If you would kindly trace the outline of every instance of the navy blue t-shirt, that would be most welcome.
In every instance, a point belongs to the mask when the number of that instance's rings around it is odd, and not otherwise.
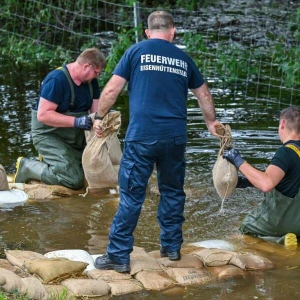
[[[100,95],[100,90],[99,85],[97,79],[93,79],[91,83],[93,90],[93,98],[91,100],[91,96],[88,83],[82,83],[78,86],[72,81],[74,89],[75,98],[73,107],[70,105],[71,99],[71,90],[69,82],[65,74],[60,69],[55,69],[48,74],[43,81],[41,87],[40,93],[40,97],[42,97],[49,101],[56,103],[58,106],[56,110],[57,112],[64,113],[68,111],[73,112],[80,112],[89,111],[93,100],[94,99],[98,99]],[[34,108],[37,110],[39,102],[39,98]]]
[[[296,152],[292,149],[285,146],[289,144],[293,144],[300,148],[300,141],[294,141],[292,140],[287,142],[282,146],[278,148],[275,154],[270,163],[271,164],[276,166],[280,168],[285,172],[285,176],[281,181],[275,188],[284,195],[288,197],[294,198],[299,191],[300,187],[300,158]]]
[[[125,138],[126,141],[150,141],[165,138],[187,135],[187,99],[188,89],[193,89],[198,88],[205,82],[193,60],[183,51],[168,41],[161,39],[150,39],[138,43],[132,46],[126,51],[116,67],[113,74],[125,78],[128,82],[130,119]]]

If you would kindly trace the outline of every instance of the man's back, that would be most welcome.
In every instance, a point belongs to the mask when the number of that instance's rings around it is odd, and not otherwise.
[[[186,105],[188,89],[200,87],[204,81],[198,69],[192,60],[188,55],[171,43],[165,40],[153,38],[139,43],[133,46],[127,50],[114,72],[114,74],[125,78],[128,82],[128,88],[130,96],[130,122],[126,136],[126,141],[139,140],[153,140],[159,138],[165,138],[177,136],[186,135],[186,124],[187,112]]]

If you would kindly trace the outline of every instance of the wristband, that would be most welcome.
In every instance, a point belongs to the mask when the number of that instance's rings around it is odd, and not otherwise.
[[[103,120],[105,116],[104,117],[100,117],[97,112],[96,112],[94,116],[94,119],[97,120]]]

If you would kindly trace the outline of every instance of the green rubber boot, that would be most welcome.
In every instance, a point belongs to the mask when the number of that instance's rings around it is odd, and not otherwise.
[[[14,183],[25,183],[30,179],[31,179],[42,181],[41,180],[42,173],[47,164],[43,163],[43,162],[31,160],[28,159],[23,157],[19,157],[16,164],[16,173],[14,179]]]

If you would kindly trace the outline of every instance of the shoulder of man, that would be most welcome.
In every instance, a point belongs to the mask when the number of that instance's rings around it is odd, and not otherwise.
[[[56,81],[63,82],[63,83],[68,81],[67,77],[61,69],[61,67],[59,67],[49,72],[46,76],[42,82],[42,85],[50,81]]]
[[[299,157],[300,159],[300,145],[299,145],[295,143],[291,142],[284,145],[285,148],[288,148],[295,152]]]

